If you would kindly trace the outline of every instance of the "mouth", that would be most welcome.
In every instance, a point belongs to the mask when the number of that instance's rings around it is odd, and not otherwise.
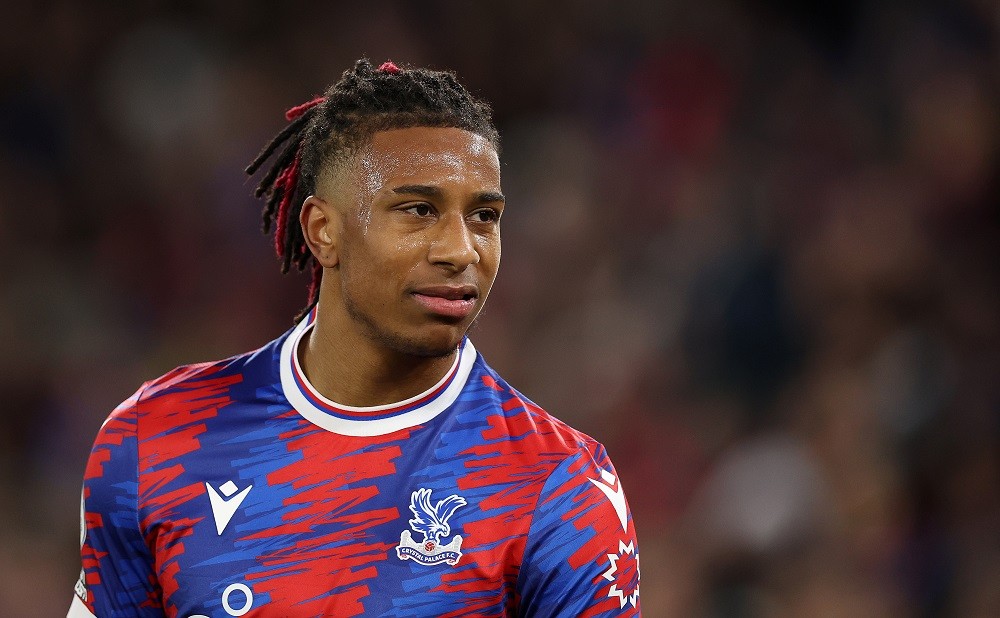
[[[459,320],[467,317],[474,309],[479,296],[478,289],[474,286],[425,286],[411,292],[414,299],[427,311],[438,316]]]

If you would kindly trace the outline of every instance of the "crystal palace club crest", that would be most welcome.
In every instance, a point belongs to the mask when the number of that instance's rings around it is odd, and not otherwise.
[[[421,488],[412,493],[410,507],[415,517],[408,522],[413,531],[423,536],[423,542],[416,542],[410,530],[402,531],[400,542],[396,549],[397,556],[402,560],[411,560],[424,565],[433,565],[443,563],[453,566],[457,564],[462,556],[461,549],[462,539],[461,535],[455,535],[449,543],[441,544],[442,538],[447,538],[451,533],[450,519],[459,508],[467,504],[466,499],[454,494],[431,505],[431,489]]]

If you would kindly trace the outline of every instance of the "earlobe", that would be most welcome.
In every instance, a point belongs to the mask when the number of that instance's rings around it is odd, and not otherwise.
[[[340,218],[331,205],[314,195],[310,195],[304,202],[300,214],[300,221],[306,242],[315,259],[325,268],[334,268],[339,262],[338,246],[339,242]]]

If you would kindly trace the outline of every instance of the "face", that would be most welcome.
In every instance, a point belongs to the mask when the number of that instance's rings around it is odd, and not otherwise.
[[[351,163],[345,164],[329,197],[341,219],[336,226],[336,265],[325,271],[323,285],[335,285],[347,318],[364,336],[382,346],[410,355],[441,356],[452,353],[482,308],[496,276],[501,254],[499,221],[503,208],[497,152],[485,138],[461,129],[417,127],[377,132]]]

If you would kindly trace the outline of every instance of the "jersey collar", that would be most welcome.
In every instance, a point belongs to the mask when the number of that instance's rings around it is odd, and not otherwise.
[[[282,344],[280,359],[280,377],[283,393],[291,405],[305,418],[319,427],[338,434],[353,436],[373,436],[382,435],[428,422],[455,402],[465,385],[477,356],[474,346],[467,338],[463,339],[454,363],[442,379],[426,391],[400,402],[377,406],[359,407],[340,404],[326,398],[311,385],[302,370],[297,353],[302,338],[313,327],[315,320],[315,309],[297,325]]]

